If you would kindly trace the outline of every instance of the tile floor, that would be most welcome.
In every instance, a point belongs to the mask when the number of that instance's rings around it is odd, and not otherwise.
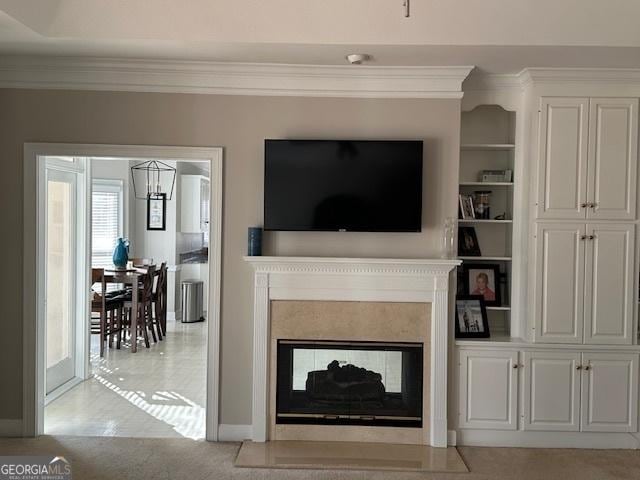
[[[141,344],[136,355],[123,345],[122,350],[108,349],[103,359],[98,356],[98,339],[93,335],[91,361],[93,376],[49,404],[45,409],[45,434],[52,435],[99,436],[203,439],[205,432],[206,359],[206,323],[185,324],[168,321],[168,336],[162,342],[152,343],[148,350]]]

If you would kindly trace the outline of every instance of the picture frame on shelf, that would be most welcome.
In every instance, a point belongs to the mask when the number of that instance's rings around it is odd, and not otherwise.
[[[474,256],[481,257],[481,251],[477,237],[475,227],[471,226],[461,226],[458,230],[458,256]]]
[[[150,193],[147,198],[147,231],[162,231],[166,230],[166,193]]]
[[[487,313],[484,298],[480,295],[461,295],[456,298],[455,315],[455,338],[490,338],[490,333]]]
[[[460,213],[461,219],[475,219],[475,212],[474,208],[473,197],[470,195],[463,194],[459,194],[459,199]]]
[[[500,264],[480,263],[475,264],[463,264],[464,291],[465,295],[480,295],[483,299],[486,306],[502,306],[500,278],[501,279]]]

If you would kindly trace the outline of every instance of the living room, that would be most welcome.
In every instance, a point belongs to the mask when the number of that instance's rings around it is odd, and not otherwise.
[[[176,478],[187,475],[189,461],[179,462],[168,450],[199,452],[190,467],[219,474],[252,476],[355,475],[337,470],[385,470],[385,478],[403,478],[396,470],[477,478],[561,478],[565,462],[587,478],[633,478],[637,472],[638,426],[638,99],[640,95],[640,48],[634,23],[637,5],[575,7],[574,2],[522,2],[519,8],[500,0],[464,7],[438,2],[335,2],[321,6],[243,2],[243,8],[219,2],[172,7],[172,15],[146,10],[140,1],[124,9],[63,1],[37,9],[34,2],[2,2],[0,93],[4,176],[0,210],[6,223],[5,268],[13,274],[0,288],[9,321],[0,323],[3,365],[0,404],[0,435],[18,437],[0,441],[2,455],[63,454],[79,477],[91,477],[84,449],[94,448],[92,437],[54,437],[37,430],[42,399],[38,393],[38,159],[75,148],[75,155],[207,162],[211,167],[211,206],[220,205],[219,231],[211,233],[209,253],[219,272],[210,271],[207,310],[206,441],[147,438],[158,464],[171,465]],[[292,393],[306,391],[305,381],[314,371],[341,372],[347,364],[378,374],[388,394],[420,390],[420,406],[409,414],[282,409],[278,400],[278,354],[311,362],[290,380]],[[278,224],[270,192],[282,193],[286,219],[301,211],[323,178],[335,178],[345,197],[386,178],[395,191],[373,223],[363,207],[337,202],[343,224]],[[101,437],[102,448],[127,459],[132,439]],[[342,162],[377,142],[365,168],[350,172]],[[269,140],[289,144],[288,165],[276,167]],[[295,151],[307,139],[334,146],[321,153]],[[261,233],[261,248],[248,245],[249,228]],[[393,150],[413,141],[420,153]],[[552,459],[542,470],[531,467],[547,455]],[[398,162],[384,171],[379,155]],[[367,195],[384,196],[384,188],[371,188]],[[316,163],[299,171],[295,160]],[[278,29],[265,20],[278,15]],[[304,465],[324,472],[301,472]],[[543,33],[531,25],[548,25]],[[283,179],[269,183],[279,171]]]

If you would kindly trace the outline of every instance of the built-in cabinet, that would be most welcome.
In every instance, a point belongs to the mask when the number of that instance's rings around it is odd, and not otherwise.
[[[181,212],[180,231],[184,233],[207,233],[209,228],[210,216],[209,200],[210,196],[210,186],[209,179],[200,175],[186,175],[181,175]]]
[[[636,202],[638,123],[638,98],[577,98],[547,97],[540,100],[540,112],[538,179],[536,210],[538,219],[556,219],[573,220],[586,219],[609,220],[635,220]]]
[[[513,234],[505,265],[526,274],[512,282],[510,328],[496,331],[493,322],[490,340],[456,340],[454,379],[456,398],[451,418],[459,432],[458,443],[471,445],[570,446],[597,446],[601,448],[638,448],[626,433],[638,432],[639,347],[637,321],[639,307],[638,224],[638,96],[630,89],[611,88],[611,97],[605,96],[608,86],[586,82],[578,88],[569,88],[565,80],[552,83],[558,72],[540,72],[545,81],[536,85],[534,71],[522,97],[524,112],[516,108],[515,117],[525,120],[524,131],[508,129],[514,123],[500,122],[500,111],[482,102],[494,100],[513,109],[514,103],[507,95],[484,96],[474,93],[463,107],[460,170],[460,194],[469,191],[478,168],[514,168],[513,193],[508,228]],[[516,144],[515,138],[523,139],[523,149],[514,148],[512,157],[503,152]],[[500,245],[500,236],[485,239],[478,234],[482,244]],[[493,139],[491,133],[507,131],[511,134]],[[489,151],[489,138],[496,144]]]
[[[461,348],[458,353],[459,381],[459,411],[458,428],[467,429],[608,432],[638,432],[638,353],[626,353],[614,351],[587,351],[491,349]]]
[[[536,342],[604,344],[631,344],[633,340],[634,264],[633,265],[635,224],[601,223],[562,223],[538,222],[535,226],[535,240],[536,258],[535,269],[534,338]]]

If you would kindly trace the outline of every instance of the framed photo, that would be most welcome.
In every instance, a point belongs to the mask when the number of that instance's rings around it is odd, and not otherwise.
[[[166,230],[166,193],[161,193],[159,194],[149,194],[147,198],[147,230],[151,230],[162,231]]]
[[[463,264],[465,291],[465,295],[478,295],[482,297],[486,305],[491,306],[501,306],[500,283],[500,266],[497,264],[480,264]]]
[[[482,296],[476,295],[468,295],[466,296],[460,296],[456,298],[455,325],[455,338],[489,338],[490,334],[485,304]]]
[[[471,195],[459,194],[460,212],[462,219],[475,219],[475,212],[473,203],[473,199]]]
[[[458,230],[458,256],[481,256],[481,252],[476,234],[475,227],[467,227],[461,226]]]

